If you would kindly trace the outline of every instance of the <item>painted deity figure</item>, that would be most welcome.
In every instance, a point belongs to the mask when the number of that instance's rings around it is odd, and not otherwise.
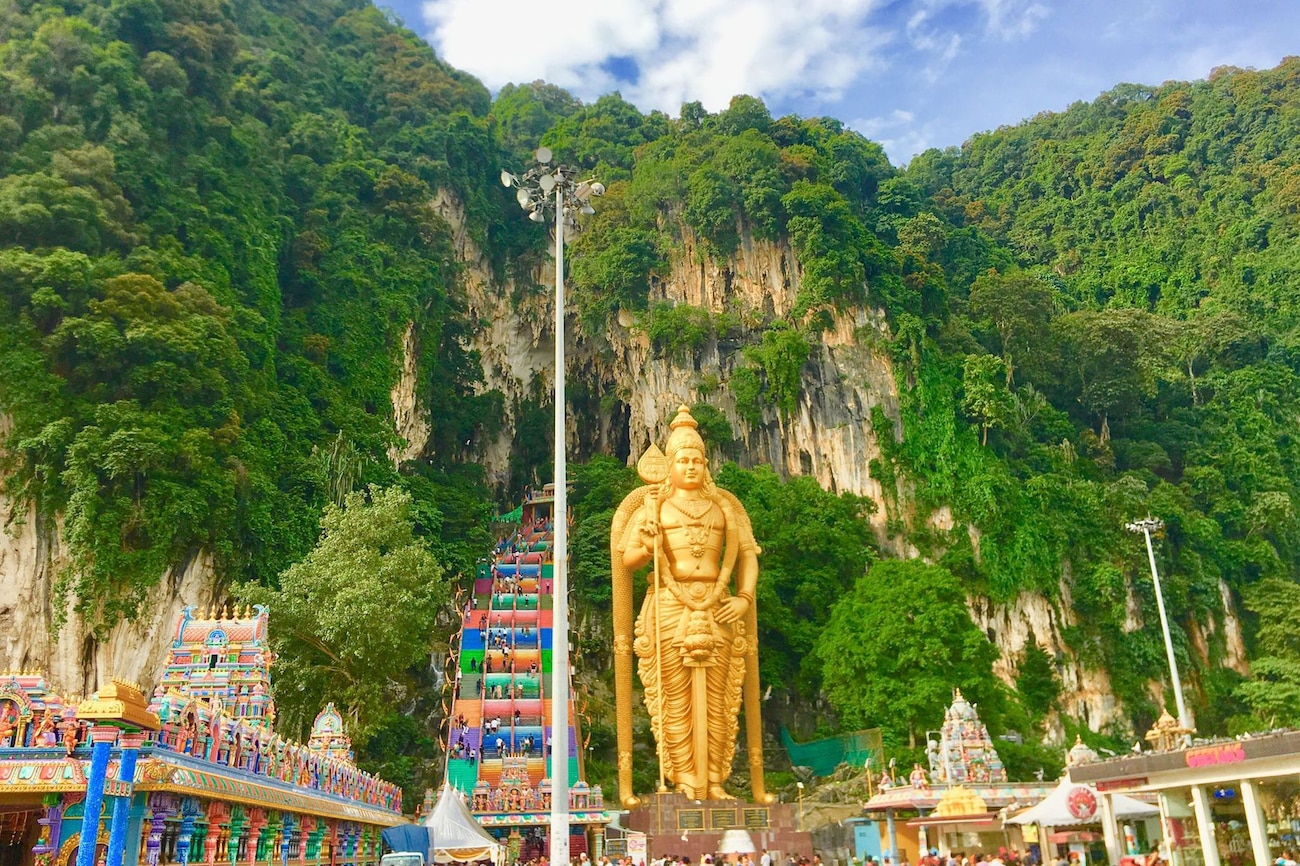
[[[709,474],[705,445],[687,408],[682,406],[672,423],[664,454],[652,447],[638,466],[647,485],[629,493],[616,515],[610,536],[614,597],[619,782],[623,803],[630,806],[638,802],[631,790],[631,656],[635,655],[664,777],[693,799],[730,799],[724,786],[732,767],[743,691],[754,799],[768,802],[763,779],[754,597],[758,573],[757,546],[747,514],[734,495],[715,486]],[[650,564],[649,586],[633,630],[631,574]]]

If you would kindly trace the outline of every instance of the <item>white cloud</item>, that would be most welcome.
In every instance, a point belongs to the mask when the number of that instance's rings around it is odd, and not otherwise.
[[[1032,0],[979,0],[979,4],[983,10],[986,17],[986,28],[988,32],[1005,40],[1022,39],[1037,31],[1039,25],[1048,15],[1048,9],[1041,4]]]
[[[429,39],[446,61],[473,73],[494,89],[506,83],[546,79],[588,99],[616,88],[643,110],[656,108],[675,113],[683,101],[700,100],[710,110],[722,109],[739,92],[768,97],[810,94],[822,99],[836,99],[866,71],[881,64],[880,51],[889,38],[866,24],[867,17],[882,0],[621,0],[554,0],[545,6],[516,0],[425,0],[422,9]],[[635,83],[620,82],[603,65],[612,59],[633,61],[641,73]]]
[[[886,115],[853,120],[848,125],[868,138],[877,142],[883,147],[894,164],[905,165],[914,156],[934,146],[933,138],[934,134],[933,123],[918,123],[914,112],[896,109]]]

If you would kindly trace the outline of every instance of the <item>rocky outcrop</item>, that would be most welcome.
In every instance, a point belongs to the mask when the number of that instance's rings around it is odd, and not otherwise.
[[[165,575],[149,594],[134,622],[117,624],[102,640],[93,635],[80,617],[71,611],[62,627],[54,630],[56,615],[54,587],[62,568],[67,566],[60,522],[47,520],[30,509],[16,507],[14,502],[0,497],[0,521],[7,530],[0,538],[0,620],[7,624],[0,632],[0,670],[35,670],[44,672],[55,690],[72,695],[88,695],[114,675],[152,687],[163,666],[171,639],[171,630],[182,608],[187,604],[208,605],[217,602],[219,593],[211,558],[203,553]]]
[[[1129,722],[1114,698],[1109,677],[1105,671],[1080,665],[1076,652],[1062,638],[1062,628],[1075,624],[1073,613],[1067,602],[1058,606],[1040,592],[1023,592],[1010,603],[996,603],[985,597],[976,596],[968,599],[968,606],[973,620],[999,649],[1000,656],[994,664],[994,673],[1007,685],[1014,686],[1018,665],[1026,648],[1035,643],[1057,660],[1057,668],[1061,683],[1060,705],[1065,714],[1085,724],[1093,730],[1112,729],[1128,730]],[[1064,729],[1059,719],[1049,719],[1047,737],[1048,743],[1064,743]],[[1063,600],[1070,597],[1069,586],[1063,578],[1061,591]]]
[[[427,410],[418,399],[418,347],[414,322],[408,322],[402,340],[402,362],[399,376],[390,393],[395,429],[399,442],[389,448],[388,457],[395,465],[418,458],[423,452],[430,436],[431,428],[427,415]]]

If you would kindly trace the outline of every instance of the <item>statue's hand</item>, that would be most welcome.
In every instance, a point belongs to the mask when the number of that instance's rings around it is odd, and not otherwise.
[[[749,610],[749,601],[745,598],[738,596],[733,596],[720,601],[719,609],[716,618],[717,622],[724,624],[740,620]]]
[[[646,551],[653,551],[656,540],[660,532],[660,527],[657,520],[651,518],[642,522],[638,528],[639,542]]]

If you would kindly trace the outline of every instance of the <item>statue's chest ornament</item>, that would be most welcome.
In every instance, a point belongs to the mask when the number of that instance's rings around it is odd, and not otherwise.
[[[707,550],[709,541],[715,527],[716,511],[711,500],[672,500],[670,504],[686,519],[680,524],[690,554],[697,562],[697,569]]]

